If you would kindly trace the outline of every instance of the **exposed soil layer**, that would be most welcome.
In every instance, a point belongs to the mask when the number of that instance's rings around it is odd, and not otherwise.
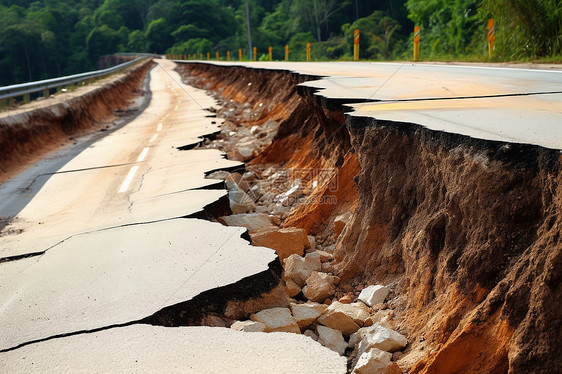
[[[558,342],[562,326],[562,245],[559,240],[562,227],[562,199],[559,151],[533,146],[493,142],[429,130],[414,124],[392,123],[344,115],[343,102],[319,99],[311,90],[297,88],[296,84],[314,78],[285,72],[192,63],[180,66],[185,76],[191,76],[191,84],[218,92],[225,100],[248,103],[254,114],[245,124],[250,127],[272,119],[280,123],[274,142],[249,164],[256,165],[277,164],[297,172],[328,170],[331,178],[317,185],[305,202],[292,209],[283,225],[306,228],[311,235],[333,233],[333,218],[344,211],[353,210],[353,215],[336,242],[335,269],[342,280],[340,293],[354,291],[363,284],[384,283],[392,289],[390,305],[396,312],[400,331],[408,336],[409,345],[397,363],[409,373],[499,373],[562,372],[562,348]],[[333,195],[337,199],[322,199]]]
[[[91,87],[79,88],[74,92],[60,95],[62,99],[49,99],[38,103],[34,102],[28,105],[34,110],[26,110],[27,106],[23,106],[21,110],[5,112],[0,117],[0,182],[46,153],[68,142],[70,138],[92,130],[109,129],[113,124],[114,118],[128,114],[127,109],[133,99],[143,93],[141,89],[147,71],[153,65],[152,60],[132,68],[132,70],[104,79]],[[70,99],[66,99],[67,95],[75,96]]]

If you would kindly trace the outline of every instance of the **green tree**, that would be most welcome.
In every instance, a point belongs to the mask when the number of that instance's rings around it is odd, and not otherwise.
[[[169,46],[173,44],[173,39],[171,35],[172,27],[164,18],[160,18],[153,21],[149,24],[145,34],[148,48],[150,51],[158,53],[164,53]]]
[[[117,32],[106,25],[102,25],[93,29],[88,36],[86,42],[86,48],[91,61],[97,61],[101,56],[114,53],[118,50],[118,46],[120,42],[120,38]]]
[[[483,23],[492,17],[496,22],[496,52],[500,59],[515,59],[532,57],[532,58],[558,55],[562,55],[562,2],[558,0],[496,0],[494,1],[483,1],[479,14]]]

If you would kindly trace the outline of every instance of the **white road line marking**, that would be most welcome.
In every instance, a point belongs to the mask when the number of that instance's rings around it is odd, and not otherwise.
[[[149,141],[149,143],[151,143],[155,141],[158,136],[158,133],[154,134],[153,136]]]
[[[137,160],[137,162],[143,162],[149,150],[149,147],[145,147],[142,151]]]
[[[122,185],[118,192],[120,193],[125,192],[127,191],[131,182],[139,168],[139,166],[133,166],[130,170]]]
[[[159,133],[162,129],[163,124],[161,123],[159,123],[157,129],[157,130]]]

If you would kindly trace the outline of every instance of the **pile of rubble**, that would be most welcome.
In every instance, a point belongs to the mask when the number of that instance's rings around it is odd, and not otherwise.
[[[253,245],[267,247],[276,250],[283,265],[286,292],[291,299],[288,306],[266,309],[251,315],[249,320],[233,322],[231,329],[249,332],[286,332],[306,335],[342,355],[347,356],[350,368],[355,373],[402,373],[393,359],[393,354],[400,355],[400,351],[407,345],[407,339],[395,330],[392,321],[393,311],[386,309],[384,302],[390,290],[382,285],[375,285],[364,288],[359,294],[347,294],[339,299],[335,297],[340,279],[332,273],[334,239],[345,227],[349,214],[337,217],[334,227],[334,235],[327,237],[308,236],[304,229],[292,227],[281,227],[290,210],[308,191],[299,180],[293,180],[270,166],[262,171],[255,169],[240,173],[216,172],[208,177],[223,178],[227,187],[231,209],[234,214],[218,218],[219,222],[231,226],[247,227]]]
[[[275,249],[283,266],[285,289],[290,301],[288,305],[267,309],[251,314],[248,320],[232,322],[231,329],[248,332],[279,332],[303,334],[348,358],[349,370],[354,373],[403,373],[395,362],[408,343],[406,337],[395,330],[393,323],[394,312],[384,303],[390,289],[381,285],[373,285],[363,288],[360,292],[350,293],[338,298],[340,280],[333,272],[332,263],[336,240],[351,217],[349,212],[336,218],[332,232],[316,236],[307,235],[306,229],[292,227],[282,227],[292,208],[306,201],[306,197],[318,186],[330,179],[331,175],[310,174],[305,171],[284,170],[278,164],[265,165],[252,165],[239,172],[220,171],[210,174],[208,178],[224,180],[227,188],[232,215],[219,217],[218,221],[225,225],[247,228],[252,244]],[[221,131],[213,141],[206,141],[203,147],[220,149],[231,159],[245,162],[253,158],[271,143],[277,131],[278,124],[272,120],[251,128],[243,123],[255,120],[249,106],[240,106],[233,102],[224,102],[219,115],[225,119]]]

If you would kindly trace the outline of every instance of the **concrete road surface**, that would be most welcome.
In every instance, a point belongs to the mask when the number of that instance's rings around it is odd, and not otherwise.
[[[431,129],[470,136],[476,138],[538,145],[549,148],[562,149],[562,67],[555,69],[473,66],[415,63],[319,62],[308,63],[282,62],[226,63],[222,61],[212,63],[229,66],[234,65],[268,69],[286,70],[316,76],[318,80],[306,82],[301,85],[318,89],[317,95],[353,104],[353,115],[373,117],[379,120],[414,123]]]

